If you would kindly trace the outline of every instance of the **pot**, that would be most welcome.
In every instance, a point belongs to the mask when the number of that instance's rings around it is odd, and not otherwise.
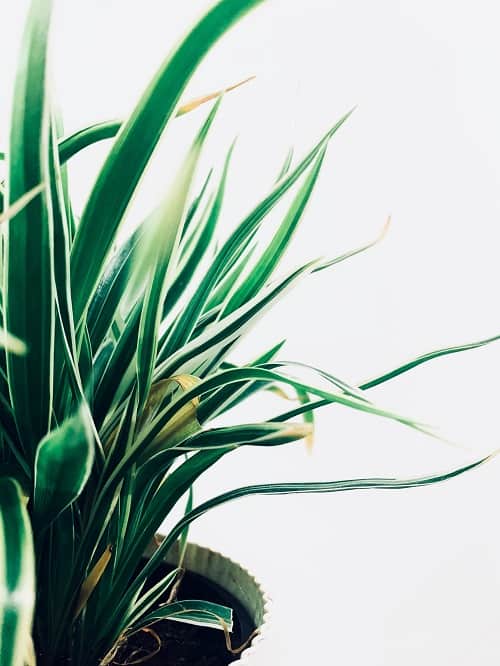
[[[257,666],[260,662],[260,655],[263,648],[262,644],[269,630],[270,610],[271,601],[254,576],[243,567],[225,556],[208,548],[192,543],[187,543],[183,566],[188,572],[200,576],[224,591],[228,596],[236,601],[234,611],[238,612],[237,605],[241,606],[248,616],[253,628],[258,628],[258,633],[248,647],[244,649],[237,663],[243,666]],[[177,564],[179,555],[178,544],[175,544],[170,550],[165,559],[167,565],[173,566]],[[157,546],[152,544],[145,553],[145,557],[152,556]],[[163,537],[159,535],[157,539],[160,543]],[[227,605],[232,605],[230,599]]]

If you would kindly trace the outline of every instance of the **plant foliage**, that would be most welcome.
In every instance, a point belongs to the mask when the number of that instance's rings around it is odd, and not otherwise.
[[[177,538],[184,544],[189,524],[212,507],[248,495],[418,486],[443,480],[466,470],[413,480],[363,479],[318,483],[256,485],[235,489],[193,506],[192,484],[221,458],[243,446],[273,447],[312,436],[312,412],[320,406],[338,404],[425,430],[413,420],[377,407],[364,391],[436,356],[453,353],[488,342],[442,350],[419,358],[357,388],[328,373],[310,368],[308,381],[301,379],[301,365],[278,361],[281,344],[274,343],[256,360],[240,367],[230,361],[230,354],[255,321],[300,280],[370,247],[373,243],[329,261],[311,261],[283,275],[276,270],[313,192],[328,144],[350,114],[343,117],[298,161],[288,155],[277,182],[219,244],[216,237],[233,147],[229,147],[221,174],[210,173],[199,191],[194,188],[200,157],[222,100],[218,92],[181,106],[183,92],[198,64],[215,42],[259,0],[220,0],[191,30],[159,68],[128,119],[123,122],[102,122],[64,138],[49,83],[52,0],[32,0],[22,43],[14,94],[9,145],[5,155],[6,180],[1,189],[2,253],[0,399],[0,666],[40,663],[49,666],[68,660],[74,666],[93,666],[106,662],[126,637],[160,618],[231,627],[231,609],[195,600],[160,604],[177,580],[176,570],[149,588],[148,579]],[[152,211],[130,236],[121,241],[125,214],[165,128],[181,115],[211,100],[215,100],[185,156],[180,156],[173,184]],[[113,140],[78,221],[73,210],[66,164],[80,151],[102,139]],[[211,421],[261,391],[282,392],[287,386],[297,397],[297,406],[270,419],[229,426],[214,426]],[[187,511],[146,564],[141,557],[165,519],[189,492]],[[294,193],[271,240],[259,243],[259,233],[268,223],[270,211],[290,192]]]

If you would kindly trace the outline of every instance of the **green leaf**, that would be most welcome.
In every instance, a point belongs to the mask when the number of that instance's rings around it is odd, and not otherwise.
[[[334,258],[323,262],[315,268],[313,272],[319,272],[359,254],[364,252],[370,249],[383,240],[389,228],[392,219],[389,217],[378,236],[374,240],[370,242]]]
[[[64,164],[72,157],[85,148],[97,142],[107,139],[115,137],[122,125],[122,121],[116,120],[111,120],[94,124],[78,131],[59,142],[59,155],[60,163]]]
[[[9,478],[0,478],[0,666],[24,666],[31,639],[30,635],[35,599],[35,570],[33,540],[28,514],[25,507],[26,501],[17,482]]]
[[[182,93],[196,68],[212,45],[241,17],[262,0],[221,0],[199,21],[162,65],[143,95],[131,116],[122,127],[101,171],[88,200],[76,234],[72,255],[72,273],[74,285],[73,299],[76,322],[80,322],[89,304],[122,219],[159,139],[169,120],[173,115]]]
[[[152,275],[150,284],[146,288],[139,329],[137,352],[137,377],[139,410],[143,407],[149,393],[156,359],[159,330],[165,297],[173,278],[176,265],[176,256],[182,230],[182,224],[188,197],[196,167],[207,135],[218,109],[221,98],[219,98],[201,129],[178,172],[173,185],[151,223],[151,228],[146,231],[145,245],[147,250],[151,247],[155,249],[151,264]],[[148,261],[141,254],[139,247],[139,261],[142,265]]]
[[[78,366],[77,344],[73,316],[70,280],[70,246],[72,233],[67,215],[70,206],[65,200],[63,175],[59,162],[57,147],[57,121],[53,119],[51,124],[48,166],[48,171],[53,229],[53,266],[54,294],[56,301],[56,319],[53,366],[54,380],[54,411],[59,419],[64,418],[72,402],[68,400],[80,378],[73,378],[73,369]]]
[[[165,354],[173,354],[189,339],[217,284],[235,258],[241,258],[243,252],[253,238],[261,223],[267,214],[309,166],[333,135],[350,116],[350,112],[340,119],[323,137],[320,141],[295,168],[290,174],[286,175],[256,207],[248,214],[226,241],[209,268],[176,324],[175,345],[165,345],[166,349]]]
[[[308,437],[311,433],[311,428],[309,424],[293,423],[283,423],[263,422],[208,429],[186,439],[180,444],[175,447],[177,451],[191,451],[205,449],[216,449],[237,448],[244,445],[263,446],[271,446],[282,445],[290,442]]]
[[[161,562],[184,529],[196,519],[215,507],[247,496],[316,493],[327,493],[357,490],[386,490],[405,489],[425,486],[446,481],[463,474],[485,463],[499,452],[485,457],[466,465],[447,472],[420,477],[403,479],[391,478],[363,478],[333,481],[329,482],[309,482],[261,484],[242,487],[226,492],[203,503],[181,519],[168,534],[136,580],[136,585],[146,578]]]
[[[197,268],[209,247],[213,237],[222,205],[225,189],[229,164],[234,146],[234,142],[227,155],[224,165],[223,171],[216,195],[207,210],[206,217],[203,216],[198,227],[196,235],[188,250],[183,256],[184,263],[180,268],[174,282],[168,292],[164,310],[164,317],[175,304],[190,283]],[[167,338],[166,345],[171,345]]]
[[[69,159],[85,148],[100,141],[113,138],[117,135],[124,122],[117,120],[109,120],[92,125],[76,132],[70,136],[62,140],[59,145],[60,157],[61,165]],[[254,79],[256,77],[252,76],[219,91],[213,92],[183,104],[178,108],[175,115],[178,117],[183,115],[214,99],[222,94],[233,90],[241,86]],[[0,159],[4,159],[4,154],[0,152]]]
[[[179,538],[179,553],[178,566],[182,568],[184,560],[187,547],[189,531],[189,526],[186,526],[186,528],[181,534]],[[188,491],[188,496],[185,507],[184,512],[184,516],[192,511],[194,503],[194,494],[193,485],[191,485]]]
[[[231,632],[233,626],[232,611],[230,608],[217,604],[205,601],[191,600],[184,600],[175,602],[159,608],[144,617],[138,624],[133,627],[134,630],[147,626],[155,621],[162,619],[166,619],[173,620],[195,625],[221,629],[225,628]]]
[[[141,312],[141,305],[139,301],[128,318],[124,330],[106,361],[105,367],[96,378],[93,415],[96,426],[100,429],[110,409],[119,387],[126,378],[127,372],[130,375],[128,379],[130,384],[135,376],[133,371],[129,372],[136,350]]]
[[[342,393],[335,393],[266,368],[260,367],[245,367],[241,368],[226,370],[208,377],[202,381],[198,385],[182,394],[172,403],[159,410],[157,415],[139,435],[137,443],[138,448],[148,445],[175,414],[180,409],[186,404],[198,396],[220,387],[246,380],[259,380],[271,383],[284,383],[299,391],[307,392],[331,403],[337,403],[370,414],[376,415],[393,420],[402,424],[432,435],[423,425],[408,417],[382,409],[365,400]],[[125,466],[128,462],[125,457],[121,463]],[[132,458],[134,454],[130,454]]]
[[[76,345],[71,298],[70,275],[70,231],[67,218],[63,187],[63,179],[57,151],[55,123],[51,127],[49,151],[49,172],[53,222],[54,268],[54,278],[58,302],[64,334],[73,353],[73,358],[76,363]]]
[[[144,231],[142,224],[121,247],[112,258],[99,283],[88,311],[87,322],[92,349],[97,351],[100,347],[106,336],[118,310],[126,289],[128,279],[132,272],[134,256]]]
[[[61,188],[63,204],[65,210],[70,241],[72,243],[76,229],[76,222],[71,199],[69,184],[69,178],[67,165],[62,164],[60,158],[59,143],[63,135],[64,131],[62,114],[56,102],[52,110],[54,134],[58,144],[54,146],[55,156],[55,162],[59,165],[59,169],[61,180]]]
[[[247,381],[239,384],[232,384],[226,387],[219,389],[203,399],[198,409],[197,414],[198,419],[201,424],[205,423],[208,419],[213,418],[224,412],[229,410],[257,391],[268,385],[267,383]],[[285,339],[262,354],[249,365],[256,366],[270,362],[279,352],[285,343]],[[230,364],[223,364],[221,369],[225,370],[231,368],[238,367]]]
[[[44,527],[52,521],[80,495],[90,475],[94,456],[94,442],[90,419],[87,408],[83,405],[74,417],[67,420],[57,429],[49,433],[40,443],[37,450],[35,465],[34,496],[34,507],[36,523],[40,527]]]
[[[275,182],[279,182],[283,178],[284,178],[290,169],[294,153],[293,147],[291,147],[288,152],[286,156],[277,178]]]
[[[493,337],[474,342],[452,347],[439,349],[420,356],[386,373],[371,380],[365,381],[359,387],[364,390],[372,388],[392,379],[422,364],[439,357],[462,352],[482,347],[496,341],[500,340],[500,334]]]
[[[303,275],[310,273],[317,262],[313,261],[297,269],[276,284],[264,290],[253,299],[223,319],[207,325],[202,333],[180,348],[157,367],[155,379],[161,379],[179,373],[200,375],[202,366],[205,362],[214,360],[223,349],[226,354],[226,350],[238,340],[250,326],[257,317],[262,315],[264,311],[289,289]]]
[[[122,633],[128,628],[138,624],[150,609],[156,605],[160,605],[162,599],[175,582],[178,580],[181,570],[178,568],[170,572],[139,597],[137,601],[123,619],[119,628],[118,635]]]
[[[181,237],[182,244],[181,251],[182,255],[190,241],[186,242],[186,238],[193,222],[195,219],[196,214],[205,196],[206,190],[213,174],[213,169],[210,169],[206,177],[200,190],[191,203],[188,209],[183,226]]]
[[[17,426],[25,448],[33,455],[36,444],[49,428],[52,409],[53,378],[52,373],[52,361],[54,338],[54,303],[52,265],[53,236],[50,194],[45,189],[42,195],[33,199],[16,217],[15,224],[9,224],[6,258],[6,290],[5,325],[8,331],[25,342],[29,351],[25,356],[6,355],[10,390]],[[42,182],[47,182],[49,153],[49,127],[46,96],[47,43],[52,6],[51,0],[38,0],[31,4],[26,24],[16,79],[10,135],[9,172],[9,198],[15,202]]]
[[[496,341],[500,340],[500,334],[493,337],[474,342],[452,347],[436,350],[420,356],[384,374],[370,380],[366,381],[359,385],[359,389],[364,391],[382,384],[420,365],[439,357],[471,350],[476,349]],[[311,401],[285,413],[273,417],[273,420],[286,420],[305,413],[309,409],[314,410],[327,405],[332,404],[327,400]]]
[[[160,485],[145,512],[136,531],[134,540],[130,544],[124,555],[119,574],[115,578],[114,584],[117,589],[125,589],[130,581],[130,574],[140,563],[144,551],[155,534],[164,518],[199,476],[221,458],[227,452],[223,450],[208,450],[198,452],[187,460],[170,474],[165,482]],[[96,619],[97,626],[101,628],[101,635],[105,636],[110,626],[127,611],[132,600],[141,588],[145,578],[139,579],[135,578],[130,584],[126,592],[117,604],[113,596],[100,608],[100,615]],[[119,465],[113,471],[103,491],[102,496],[108,493],[118,479],[123,477],[125,456]]]
[[[13,203],[4,211],[0,215],[0,224],[8,221],[14,218],[19,213],[26,208],[27,205],[45,189],[44,184],[40,184],[21,196],[18,200]]]
[[[319,152],[302,186],[297,193],[283,220],[268,246],[260,257],[257,263],[252,269],[246,279],[241,283],[235,283],[222,312],[221,317],[232,312],[257,294],[267,282],[283,256],[302,217],[319,175],[327,147],[326,143]]]
[[[210,297],[203,308],[203,314],[198,320],[195,328],[192,337],[196,337],[199,328],[203,323],[206,316],[216,311],[216,315],[213,319],[217,319],[225,301],[232,289],[234,284],[238,282],[248,266],[258,246],[258,241],[257,240],[245,246],[239,255],[235,255],[233,259],[226,264],[219,277],[216,281]]]

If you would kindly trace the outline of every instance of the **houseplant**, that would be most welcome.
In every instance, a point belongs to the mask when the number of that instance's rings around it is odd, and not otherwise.
[[[125,241],[114,247],[127,209],[162,132],[178,112],[196,106],[179,107],[182,92],[204,54],[227,29],[260,0],[222,0],[198,22],[160,68],[126,122],[104,122],[64,138],[48,82],[51,0],[33,0],[28,14],[15,87],[5,183],[2,308],[4,352],[0,364],[1,469],[0,480],[0,666],[29,664],[87,666],[111,663],[141,630],[153,631],[155,620],[169,618],[231,630],[231,610],[219,602],[175,600],[180,571],[161,570],[164,557],[175,545],[182,563],[189,524],[209,509],[245,495],[420,486],[449,478],[479,464],[482,460],[443,475],[408,480],[364,479],[319,483],[258,485],[228,491],[194,507],[189,489],[199,476],[226,454],[246,444],[263,447],[289,443],[310,436],[312,411],[336,403],[424,430],[420,423],[374,406],[364,391],[435,357],[479,346],[489,341],[435,351],[356,388],[325,372],[313,369],[313,383],[300,379],[300,365],[278,362],[279,344],[271,343],[256,360],[242,367],[231,364],[230,353],[255,319],[300,278],[329,267],[369,247],[359,249],[331,261],[313,261],[280,278],[275,271],[311,194],[329,141],[348,116],[336,123],[303,159],[293,165],[290,155],[270,192],[248,214],[213,254],[215,227],[221,209],[232,146],[216,183],[208,178],[200,192],[191,192],[198,160],[221,100],[220,94],[178,168],[174,183],[150,214]],[[298,406],[263,422],[213,428],[209,421],[258,392],[287,386],[297,394]],[[65,164],[78,152],[98,140],[116,137],[79,220],[74,216]],[[272,239],[262,247],[254,244],[271,208],[293,187],[294,196]],[[143,560],[164,519],[187,494],[185,515]],[[150,588],[145,584],[160,570],[160,575]]]

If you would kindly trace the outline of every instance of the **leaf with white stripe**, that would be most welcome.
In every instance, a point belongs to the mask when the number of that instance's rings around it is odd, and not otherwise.
[[[30,634],[35,600],[35,572],[33,543],[28,514],[25,506],[26,501],[17,482],[10,478],[0,478],[0,666],[23,666],[25,658],[29,651],[31,640]]]

